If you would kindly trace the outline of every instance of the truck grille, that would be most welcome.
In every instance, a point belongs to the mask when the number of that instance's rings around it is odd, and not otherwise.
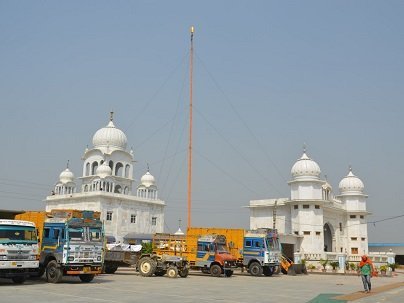
[[[8,250],[8,257],[7,255],[8,260],[28,260],[30,255],[28,251],[27,252],[18,250]]]

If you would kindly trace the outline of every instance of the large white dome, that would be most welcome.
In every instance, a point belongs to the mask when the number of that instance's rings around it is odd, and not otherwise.
[[[319,179],[321,172],[319,165],[314,161],[308,157],[306,153],[304,152],[301,158],[297,160],[297,161],[293,166],[291,170],[291,174],[294,180],[295,179],[299,179],[307,177],[312,178]]]
[[[341,194],[363,194],[364,186],[364,185],[360,178],[359,178],[352,173],[352,169],[350,167],[350,170],[347,176],[342,179],[339,184],[339,189]]]
[[[95,133],[92,140],[94,148],[103,147],[108,147],[126,150],[127,144],[127,138],[124,132],[117,128],[115,126],[111,118],[107,126],[100,129]]]
[[[147,173],[141,177],[141,184],[145,186],[146,187],[155,186],[155,180],[154,176],[151,175],[149,171],[147,171]]]
[[[74,174],[67,168],[60,174],[59,178],[60,182],[64,184],[71,182],[74,182]]]

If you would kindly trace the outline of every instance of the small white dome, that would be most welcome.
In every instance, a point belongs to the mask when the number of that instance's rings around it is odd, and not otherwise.
[[[181,229],[180,227],[174,234],[175,235],[186,235],[184,233]]]
[[[120,149],[125,150],[127,145],[127,138],[124,132],[117,128],[115,126],[111,118],[107,126],[100,129],[94,134],[92,141],[94,148],[103,147],[107,147],[116,148]]]
[[[320,167],[319,166],[316,162],[309,158],[305,152],[304,152],[301,158],[297,160],[297,161],[293,166],[291,170],[291,174],[293,178],[294,179],[298,179],[302,178],[307,177],[318,179],[321,173]]]
[[[64,184],[71,182],[74,182],[74,174],[67,168],[60,174],[59,178],[60,182]]]
[[[104,178],[112,175],[112,171],[110,167],[108,166],[106,162],[103,162],[103,164],[99,166],[96,170],[96,175],[100,177],[100,178]]]
[[[155,178],[151,175],[149,171],[147,171],[147,173],[141,177],[141,184],[145,186],[145,187],[149,187],[154,185],[155,187]]]
[[[363,182],[356,176],[352,173],[352,169],[350,167],[350,170],[347,176],[342,179],[339,184],[339,189],[342,195],[343,194],[363,194],[364,186]]]

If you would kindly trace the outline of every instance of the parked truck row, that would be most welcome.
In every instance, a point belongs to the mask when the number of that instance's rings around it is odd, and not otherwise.
[[[186,235],[176,235],[160,233],[153,236],[152,243],[152,251],[144,252],[141,245],[136,246],[119,243],[106,243],[103,227],[99,212],[78,210],[53,210],[49,212],[36,212],[32,211],[16,214],[14,219],[0,219],[0,277],[10,278],[16,283],[23,283],[28,277],[45,275],[47,281],[51,283],[59,283],[63,276],[78,276],[82,282],[91,282],[95,276],[104,272],[112,274],[121,266],[132,266],[143,276],[187,277],[190,269],[201,271],[215,277],[222,276],[231,277],[235,269],[240,268],[255,276],[263,275],[270,276],[280,267],[281,252],[276,230],[268,229],[251,230],[214,228],[188,228]]]

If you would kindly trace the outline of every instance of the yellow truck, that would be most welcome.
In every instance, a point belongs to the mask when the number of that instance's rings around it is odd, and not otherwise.
[[[259,276],[263,274],[266,276],[271,276],[276,270],[279,267],[281,259],[281,247],[278,238],[278,234],[276,229],[264,228],[253,230],[235,229],[207,227],[195,227],[188,229],[187,235],[220,234],[226,237],[230,254],[236,257],[237,266],[248,271],[252,276]]]
[[[209,273],[213,276],[218,277],[223,274],[227,277],[230,277],[236,267],[236,258],[229,253],[225,236],[221,234],[209,233],[199,233],[199,229],[189,228],[186,235],[155,234],[153,238],[153,252],[158,255],[171,255],[185,257],[188,262],[191,269],[201,270],[204,273]]]

